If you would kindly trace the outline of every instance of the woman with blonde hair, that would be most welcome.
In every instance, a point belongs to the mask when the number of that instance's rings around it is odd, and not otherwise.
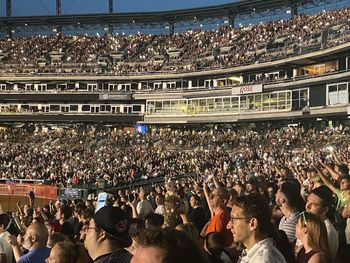
[[[51,250],[50,255],[46,260],[46,263],[87,263],[92,262],[87,253],[87,252],[84,247],[83,244],[79,243],[75,244],[69,241],[62,241],[64,242],[59,242],[55,244]]]
[[[297,263],[322,263],[333,262],[329,246],[326,227],[322,219],[317,215],[310,213],[306,212],[302,212],[296,226],[296,237],[304,244],[297,254]]]

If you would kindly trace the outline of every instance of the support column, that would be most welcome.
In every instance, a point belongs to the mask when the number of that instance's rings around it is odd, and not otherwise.
[[[292,18],[298,15],[298,8],[297,4],[295,0],[290,0],[291,15],[291,19]]]
[[[12,16],[12,0],[6,0],[6,16],[8,17]]]
[[[109,0],[109,12],[110,14],[114,12],[113,7],[113,0]]]
[[[113,0],[109,0],[109,6],[108,11],[109,9],[109,14],[113,14],[114,13]],[[109,24],[108,26],[108,30],[109,34],[113,34],[113,28],[114,30],[113,25],[114,24]]]
[[[169,31],[170,35],[173,35],[174,33],[175,27],[173,22],[172,21],[169,25]]]
[[[62,14],[61,4],[61,0],[56,0],[56,16],[61,16]],[[62,26],[58,26],[55,28],[59,34],[60,33],[62,32]]]
[[[229,27],[230,25],[233,29],[235,26],[235,15],[231,15],[228,17]]]
[[[6,0],[6,17],[11,17],[12,15],[12,0]],[[6,34],[8,37],[12,38],[12,30],[10,26],[6,26],[5,29],[6,30]]]
[[[61,0],[56,0],[56,15],[59,16],[62,14],[61,5]]]

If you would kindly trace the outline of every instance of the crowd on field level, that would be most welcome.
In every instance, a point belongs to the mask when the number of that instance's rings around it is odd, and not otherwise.
[[[268,126],[259,128],[245,127],[226,129],[211,128],[196,130],[164,129],[153,130],[145,135],[137,135],[120,131],[64,129],[51,131],[38,130],[29,132],[19,128],[1,132],[1,173],[3,178],[20,178],[45,179],[46,183],[62,186],[73,186],[83,183],[95,183],[98,178],[104,178],[109,186],[133,182],[139,177],[165,177],[165,183],[110,193],[102,208],[94,196],[89,196],[87,200],[59,200],[43,206],[36,206],[35,193],[29,193],[29,204],[18,204],[15,212],[0,215],[0,262],[58,262],[62,263],[71,262],[347,262],[350,242],[350,183],[349,168],[350,162],[349,127],[340,124],[335,127],[314,128],[301,126],[276,129]],[[186,173],[193,174],[176,182],[172,177]]]

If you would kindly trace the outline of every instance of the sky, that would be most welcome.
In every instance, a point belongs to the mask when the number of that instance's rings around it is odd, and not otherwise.
[[[130,12],[159,11],[181,9],[225,4],[232,2],[236,2],[239,0],[114,0],[113,3],[115,12]],[[55,15],[55,0],[12,0],[12,16],[45,15]],[[62,0],[62,14],[75,14],[108,13],[108,0]],[[7,0],[0,0],[0,16],[5,16],[6,12],[5,4]]]

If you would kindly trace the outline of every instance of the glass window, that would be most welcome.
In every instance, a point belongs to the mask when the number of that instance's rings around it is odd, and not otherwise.
[[[332,85],[328,87],[329,92],[336,92],[337,90],[337,85]]]
[[[208,111],[211,112],[215,111],[215,106],[214,99],[207,99],[207,103]]]
[[[231,97],[224,97],[223,100],[223,107],[225,111],[230,111],[231,109]]]
[[[207,100],[205,99],[200,99],[199,102],[199,107],[197,107],[197,113],[201,113],[206,112],[208,111]]]
[[[50,105],[50,112],[55,111],[60,111],[60,105]]]
[[[262,96],[261,94],[257,94],[256,96],[255,94],[255,107],[254,107],[256,111],[261,111],[262,109]]]
[[[215,101],[215,105],[216,111],[222,111],[224,107],[223,102],[223,98],[216,98]]]
[[[291,108],[291,92],[289,91],[287,92],[286,103],[286,108],[290,110]]]
[[[272,110],[277,109],[278,95],[277,93],[271,93],[270,98],[270,110]]]
[[[78,105],[70,105],[70,112],[74,112],[73,111],[77,112],[78,110]]]
[[[344,84],[340,84],[338,87],[338,100],[339,104],[347,104],[348,102],[348,96],[347,85],[345,82]]]
[[[132,113],[140,113],[141,111],[141,105],[133,105],[132,111],[134,112]]]
[[[278,93],[278,109],[281,110],[287,109],[286,108],[286,102],[287,96],[286,92],[280,92],[282,93]]]
[[[169,111],[170,109],[170,101],[164,101],[163,104],[163,110]]]
[[[269,111],[270,109],[270,95],[268,94],[263,94],[263,111]]]
[[[348,85],[347,83],[343,83],[341,84],[333,85],[329,85],[328,88],[328,105],[345,104],[349,103],[348,102]]]
[[[239,110],[239,97],[232,97],[231,99],[232,107],[232,111],[234,112],[238,112]]]
[[[161,101],[156,101],[155,104],[155,109],[157,110],[161,110],[162,108],[162,106],[163,102]]]
[[[249,109],[249,111],[254,111],[255,109],[255,104],[254,95],[248,95],[247,97],[247,101]]]
[[[307,101],[308,99],[308,89],[302,89],[304,90],[300,90],[300,99]]]
[[[187,110],[188,114],[193,115],[194,113],[195,115],[198,109],[197,108],[198,104],[198,100],[196,100],[192,99],[194,100],[189,100],[188,103],[188,108]]]
[[[178,109],[180,114],[187,115],[188,113],[188,105],[186,100],[179,100],[179,109]]]
[[[154,112],[154,108],[155,104],[154,106],[154,101],[148,101],[147,104],[147,114],[153,114]]]
[[[247,96],[241,96],[240,99],[240,111],[244,112],[247,111],[248,107],[248,101]]]
[[[169,103],[171,103],[171,107],[172,111],[178,111],[179,100],[178,102],[178,100],[174,100]]]

